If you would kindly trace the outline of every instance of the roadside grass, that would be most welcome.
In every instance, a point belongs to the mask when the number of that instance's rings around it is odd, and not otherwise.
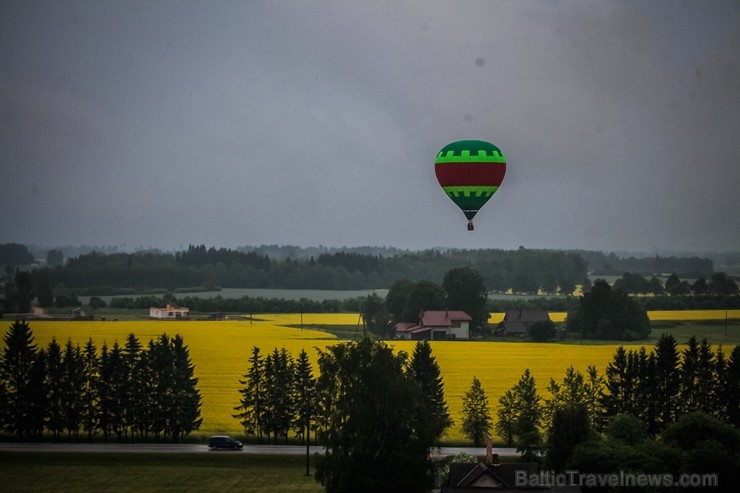
[[[312,467],[310,476],[305,476],[305,456],[262,455],[218,452],[203,454],[111,453],[89,453],[33,452],[11,453],[0,453],[0,476],[2,480],[2,491],[6,493],[21,492],[28,493],[53,491],[60,492],[88,492],[92,491],[144,493],[166,491],[189,492],[216,491],[239,491],[268,493],[299,492],[320,492],[324,489],[314,480]]]

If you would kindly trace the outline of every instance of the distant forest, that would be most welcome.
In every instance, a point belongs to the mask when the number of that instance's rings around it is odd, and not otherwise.
[[[683,279],[709,278],[715,270],[711,259],[695,257],[671,257],[623,258],[601,252],[544,250],[520,248],[516,250],[481,249],[470,250],[452,249],[436,249],[414,252],[382,247],[367,247],[348,249],[311,248],[267,246],[230,249],[191,245],[186,250],[177,252],[145,251],[131,253],[89,252],[66,258],[57,250],[48,251],[46,262],[29,270],[36,286],[41,279],[49,286],[63,285],[79,294],[96,295],[124,294],[132,289],[139,293],[157,289],[172,290],[191,287],[311,289],[341,290],[384,289],[401,279],[426,280],[439,284],[448,270],[469,266],[481,275],[489,291],[528,294],[569,294],[591,274],[620,276],[626,271],[647,276],[674,274]],[[25,246],[14,244],[0,245],[0,265],[12,267],[35,258]]]

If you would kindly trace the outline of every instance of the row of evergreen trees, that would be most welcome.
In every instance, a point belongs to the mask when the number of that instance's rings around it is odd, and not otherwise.
[[[551,378],[546,389],[550,397],[545,399],[538,393],[534,377],[527,368],[515,386],[505,392],[499,399],[499,407],[495,424],[489,412],[488,400],[479,380],[475,378],[464,398],[462,430],[477,444],[493,429],[510,445],[515,445],[525,453],[532,452],[543,444],[544,436],[543,431],[551,430],[556,421],[555,417],[562,409],[576,407],[582,409],[588,425],[593,430],[604,431],[616,417],[627,415],[634,417],[649,436],[657,436],[684,415],[694,412],[701,412],[735,427],[740,427],[740,345],[736,345],[727,356],[721,347],[715,351],[705,338],[700,344],[694,336],[680,352],[676,340],[670,335],[663,335],[656,344],[653,351],[648,351],[643,345],[639,350],[619,348],[601,376],[594,366],[589,366],[586,375],[570,366],[561,383]]]
[[[340,383],[341,378],[356,376],[367,370],[361,361],[355,360],[363,352],[358,350],[363,343],[348,343],[319,352],[318,376],[315,374],[307,353],[302,349],[296,359],[284,348],[263,355],[258,347],[253,347],[248,369],[240,383],[240,404],[236,407],[234,416],[244,428],[246,435],[255,437],[260,442],[266,440],[276,444],[280,439],[287,443],[290,431],[304,443],[310,436],[310,431],[314,430],[323,444],[333,431],[336,402],[341,394],[348,391],[346,382]],[[445,431],[452,423],[444,396],[444,387],[440,371],[428,342],[419,340],[410,358],[403,351],[398,356],[403,364],[403,377],[411,380],[417,392],[414,407],[421,416],[416,433],[422,435],[423,440],[431,444],[438,443]],[[353,389],[359,399],[363,395],[367,398],[374,392],[382,394],[387,388],[374,389],[367,383],[367,387]],[[383,346],[365,339],[364,345]],[[388,376],[376,375],[378,383]],[[395,410],[388,408],[389,420]],[[356,365],[354,369],[344,365]]]
[[[40,440],[46,429],[56,441],[66,434],[68,441],[79,441],[81,432],[90,440],[101,434],[106,443],[114,437],[118,441],[180,441],[182,437],[199,428],[201,399],[188,349],[180,335],[170,337],[165,334],[151,340],[145,349],[133,333],[129,334],[123,347],[116,340],[110,348],[105,342],[99,352],[90,338],[83,348],[68,341],[63,348],[54,338],[45,348],[37,348],[29,324],[24,321],[15,321],[4,336],[5,347],[0,362],[0,427],[24,440]]]

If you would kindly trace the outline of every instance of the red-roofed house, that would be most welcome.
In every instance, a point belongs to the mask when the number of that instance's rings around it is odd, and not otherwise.
[[[466,312],[453,310],[437,311],[421,311],[419,323],[398,323],[395,327],[397,338],[401,339],[424,340],[442,340],[469,339],[469,324],[472,319]]]

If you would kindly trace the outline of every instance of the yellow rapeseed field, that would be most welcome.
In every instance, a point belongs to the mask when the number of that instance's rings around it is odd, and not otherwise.
[[[29,323],[38,345],[45,346],[54,336],[62,346],[69,339],[83,346],[90,337],[99,349],[105,341],[110,347],[116,339],[120,345],[124,345],[128,334],[134,332],[143,345],[165,333],[171,336],[180,334],[189,348],[192,361],[195,366],[202,397],[202,423],[201,432],[205,434],[224,433],[239,435],[242,431],[238,422],[232,417],[233,409],[239,402],[239,381],[249,368],[248,359],[254,346],[259,347],[263,354],[277,348],[286,348],[295,358],[302,348],[307,351],[314,365],[316,361],[315,347],[323,348],[337,339],[333,336],[324,332],[283,327],[271,321],[228,320],[224,321],[178,321],[149,320],[143,321],[33,321]],[[280,323],[286,323],[287,317],[281,317]],[[255,318],[264,318],[255,314]]]
[[[31,321],[30,325],[38,345],[44,347],[54,336],[62,346],[69,339],[82,346],[91,337],[99,350],[104,341],[110,346],[116,340],[123,345],[128,334],[133,332],[144,345],[164,332],[170,335],[181,334],[189,348],[202,396],[202,434],[226,433],[236,435],[243,434],[240,425],[231,415],[239,399],[239,380],[248,369],[248,359],[254,346],[258,346],[264,355],[276,348],[286,348],[295,358],[302,348],[306,350],[315,366],[317,358],[316,348],[322,349],[339,341],[332,335],[321,331],[286,327],[286,325],[356,325],[359,314],[254,314],[253,320],[243,319],[219,321]],[[516,383],[527,367],[532,372],[541,395],[547,397],[545,389],[551,377],[558,381],[562,380],[565,370],[571,365],[585,373],[587,366],[594,364],[602,375],[618,345],[585,345],[519,342],[432,341],[432,347],[443,376],[447,401],[455,424],[448,437],[455,440],[463,438],[460,431],[462,396],[470,387],[474,375],[479,378],[489,399],[493,413],[497,410],[499,397]],[[725,318],[724,311],[695,312],[650,312],[650,318],[656,320],[680,320],[695,316],[699,319]],[[390,345],[411,354],[415,343],[411,341],[391,341]],[[740,310],[731,310],[728,317],[740,319]],[[566,314],[550,314],[555,322]],[[492,319],[502,318],[504,314],[493,314]]]

